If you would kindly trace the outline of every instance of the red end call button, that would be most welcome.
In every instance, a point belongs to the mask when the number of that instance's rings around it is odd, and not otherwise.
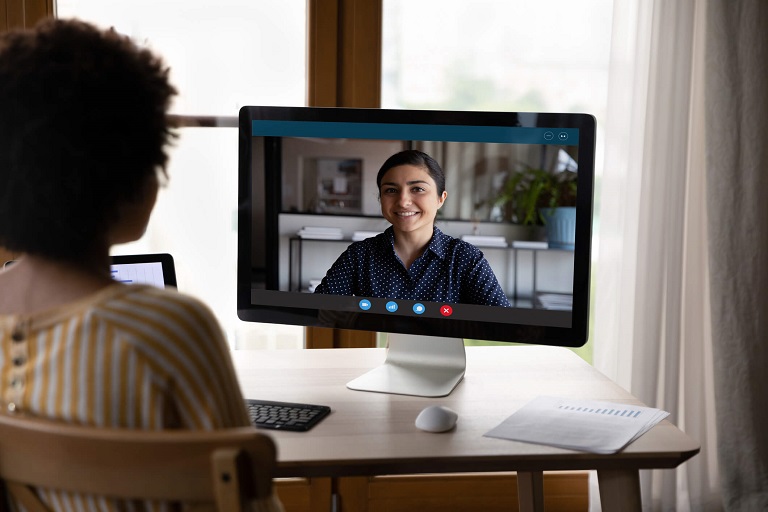
[[[451,316],[453,312],[452,307],[449,305],[442,305],[440,308],[440,312],[442,316]]]

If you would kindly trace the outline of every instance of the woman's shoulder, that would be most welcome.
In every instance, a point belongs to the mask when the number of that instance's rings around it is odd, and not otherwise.
[[[354,241],[347,247],[347,251],[354,254],[361,254],[371,252],[376,252],[380,251],[382,247],[392,246],[391,235],[388,230],[385,231],[361,240]]]
[[[142,305],[148,308],[156,308],[160,309],[175,308],[182,308],[190,312],[194,312],[205,315],[212,315],[210,308],[201,300],[196,297],[176,290],[171,288],[161,288],[153,286],[139,285],[126,285],[124,293],[116,296],[114,300],[121,301],[129,301],[137,305]]]
[[[174,288],[163,288],[155,286],[135,284],[124,285],[123,289],[125,296],[143,296],[152,297],[173,302],[179,302],[203,304],[201,300],[189,294],[181,292]]]
[[[220,337],[221,331],[218,321],[209,307],[201,300],[193,296],[173,290],[141,285],[127,285],[121,292],[90,310],[90,316],[98,323],[106,323],[126,333],[132,333],[130,337],[145,342],[152,340],[179,345],[194,345],[200,338]]]
[[[169,289],[163,289],[146,285],[114,283],[92,294],[49,310],[39,312],[28,316],[27,320],[34,330],[50,329],[63,323],[86,322],[92,325],[108,324],[114,326],[144,326],[153,322],[167,324],[184,324],[200,326],[209,326],[217,324],[214,315],[204,303],[195,297]]]
[[[110,293],[106,293],[102,300],[94,302],[84,313],[89,317],[110,323],[131,324],[152,321],[156,322],[161,320],[167,324],[182,324],[202,326],[216,323],[214,314],[204,302],[193,296],[173,290],[144,285],[132,284],[130,285],[119,285],[112,289]]]

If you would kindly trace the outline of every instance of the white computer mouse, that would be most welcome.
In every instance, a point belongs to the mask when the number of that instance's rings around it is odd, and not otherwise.
[[[448,431],[454,428],[458,418],[458,414],[448,407],[436,405],[425,407],[418,415],[415,421],[415,426],[421,430],[435,433]]]

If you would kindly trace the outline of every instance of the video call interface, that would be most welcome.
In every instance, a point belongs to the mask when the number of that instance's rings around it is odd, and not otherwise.
[[[369,313],[450,320],[474,321],[571,328],[574,275],[574,248],[550,248],[533,227],[521,225],[500,197],[509,179],[522,168],[544,168],[556,171],[578,171],[579,130],[575,128],[548,128],[509,126],[469,126],[252,120],[252,202],[263,201],[264,208],[252,207],[252,304],[285,308],[312,309],[364,315]],[[329,269],[350,244],[381,234],[390,224],[383,218],[375,176],[388,156],[406,149],[417,149],[431,155],[444,170],[448,195],[434,222],[444,234],[464,240],[481,250],[509,302],[509,307],[447,302],[426,297],[405,300],[397,297],[347,296],[314,293]]]

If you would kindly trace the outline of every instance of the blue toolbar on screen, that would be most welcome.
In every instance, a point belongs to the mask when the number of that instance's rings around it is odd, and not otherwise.
[[[253,120],[252,125],[252,136],[314,137],[395,140],[410,140],[470,142],[536,144],[579,145],[579,130],[575,128],[551,128],[495,126],[442,125],[383,123],[311,122],[265,120]]]

